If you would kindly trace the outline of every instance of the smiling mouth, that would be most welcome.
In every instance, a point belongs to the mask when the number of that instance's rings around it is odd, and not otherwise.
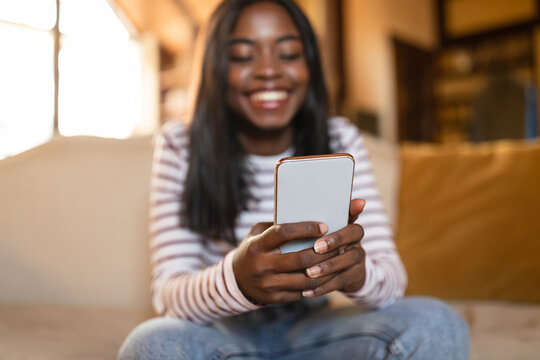
[[[253,93],[249,96],[250,100],[256,102],[275,102],[285,100],[288,96],[289,95],[287,91],[281,90],[272,90],[268,91],[260,91]]]

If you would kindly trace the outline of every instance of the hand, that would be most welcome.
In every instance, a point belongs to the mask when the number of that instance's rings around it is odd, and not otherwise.
[[[349,225],[335,233],[329,234],[317,240],[314,246],[315,252],[321,254],[325,254],[333,252],[337,249],[340,254],[306,269],[306,274],[313,279],[318,279],[327,278],[334,275],[329,281],[317,287],[311,289],[307,289],[303,292],[303,296],[308,297],[316,297],[337,290],[342,290],[346,292],[353,292],[357,291],[364,285],[365,279],[365,253],[360,244],[364,234],[363,228],[359,225],[354,223],[358,216],[363,211],[365,204],[365,200],[359,199],[355,199],[351,201],[349,218]]]
[[[305,269],[325,261],[336,255],[338,251],[328,251],[323,254],[316,254],[312,248],[297,252],[281,254],[279,246],[292,240],[319,237],[325,234],[328,230],[328,225],[316,222],[301,222],[289,224],[275,225],[268,223],[258,223],[252,228],[250,233],[242,242],[237,249],[233,261],[233,270],[240,289],[247,298],[256,303],[263,304],[279,304],[298,300],[302,298],[302,291],[319,287],[328,282],[336,275],[332,274],[315,278],[306,275]]]

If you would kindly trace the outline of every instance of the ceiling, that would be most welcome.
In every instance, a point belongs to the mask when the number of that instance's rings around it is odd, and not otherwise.
[[[191,49],[197,29],[206,21],[220,0],[114,0],[120,7],[131,21],[137,30],[142,33],[151,33],[155,35],[162,46],[168,51],[173,54],[178,54],[184,51]]]

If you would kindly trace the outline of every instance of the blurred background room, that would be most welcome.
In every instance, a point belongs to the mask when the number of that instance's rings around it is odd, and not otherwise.
[[[0,359],[112,359],[122,340],[137,323],[152,316],[149,293],[150,273],[147,230],[148,194],[153,135],[165,122],[187,119],[193,97],[192,82],[197,80],[200,38],[207,20],[220,0],[0,0]],[[538,142],[540,63],[540,0],[296,0],[311,20],[318,36],[334,115],[345,115],[362,130],[386,208],[396,234],[396,243],[409,273],[408,295],[438,296],[450,302],[470,322],[472,346],[471,359],[539,359],[540,353],[540,146]],[[336,297],[336,307],[346,300]]]

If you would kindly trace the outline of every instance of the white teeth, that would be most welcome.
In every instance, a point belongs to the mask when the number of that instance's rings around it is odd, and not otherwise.
[[[271,101],[279,101],[285,99],[288,95],[286,91],[260,91],[262,92],[257,92],[252,94],[250,97],[251,100],[260,102]]]

